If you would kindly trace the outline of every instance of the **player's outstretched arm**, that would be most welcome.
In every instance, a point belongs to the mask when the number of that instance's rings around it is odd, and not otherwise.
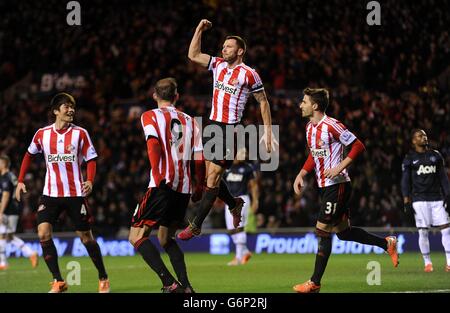
[[[279,144],[274,137],[272,131],[272,126],[271,113],[270,106],[268,101],[264,90],[263,90],[252,93],[259,104],[261,108],[261,115],[263,120],[264,126],[264,132],[263,137],[260,139],[265,142],[267,153],[271,153]]]
[[[211,22],[203,18],[199,23],[192,38],[189,48],[188,54],[188,58],[192,61],[204,67],[207,67],[210,61],[211,57],[210,55],[201,52],[201,39],[203,31],[207,30],[207,29],[211,28],[212,24]]]

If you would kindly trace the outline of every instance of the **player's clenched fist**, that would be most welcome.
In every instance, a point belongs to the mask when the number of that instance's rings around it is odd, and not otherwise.
[[[208,20],[206,19],[202,19],[199,23],[199,26],[198,24],[197,28],[199,31],[204,31],[212,27],[212,23]]]

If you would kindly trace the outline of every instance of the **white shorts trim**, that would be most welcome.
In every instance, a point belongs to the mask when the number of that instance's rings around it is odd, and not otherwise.
[[[443,205],[443,200],[439,201],[417,201],[412,203],[413,208],[415,212],[416,227],[421,228],[428,228],[432,226],[441,226],[450,223],[450,218]]]
[[[241,213],[242,219],[240,225],[239,223],[239,227],[245,227],[247,223],[248,217],[248,213],[250,205],[250,199],[249,195],[241,195],[243,196],[238,196],[243,199],[245,203],[244,204]],[[233,225],[233,218],[229,210],[227,205],[225,205],[225,216],[226,226],[228,230],[232,230],[235,229]]]
[[[17,215],[5,215],[4,213],[3,218],[3,219],[4,220],[0,221],[0,234],[8,234],[15,233],[16,231],[19,218],[19,216]]]

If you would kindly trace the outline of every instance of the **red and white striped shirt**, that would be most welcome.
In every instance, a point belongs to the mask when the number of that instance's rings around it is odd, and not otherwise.
[[[307,143],[315,164],[315,170],[317,182],[319,187],[326,187],[336,184],[351,181],[346,168],[339,175],[332,179],[329,179],[324,176],[324,170],[336,167],[343,159],[344,153],[344,146],[350,145],[353,141],[357,139],[355,135],[348,130],[346,128],[342,123],[335,119],[325,115],[315,126],[310,121],[306,126]]]
[[[208,68],[213,74],[213,90],[212,107],[210,117],[211,120],[229,124],[234,124],[240,122],[248,98],[250,94],[264,89],[263,84],[259,76],[255,70],[242,63],[231,69],[227,67],[228,64],[222,58],[216,57],[211,57]]]
[[[192,193],[190,166],[190,160],[192,160],[193,153],[203,151],[200,131],[194,119],[188,115],[180,111],[173,107],[165,107],[144,112],[141,117],[141,121],[146,140],[150,137],[156,137],[161,145],[161,157],[159,165],[159,171],[166,180],[167,185],[171,187],[174,191],[187,194]],[[149,187],[156,187],[155,179],[150,170],[150,180]]]
[[[33,155],[40,153],[44,154],[47,169],[46,172],[43,194],[50,197],[79,197],[84,196],[82,192],[82,183],[84,182],[81,170],[81,163],[96,158],[97,154],[88,133],[85,129],[72,124],[62,133],[58,133],[55,128],[55,124],[37,130],[34,136],[31,143],[28,148],[28,152]]]

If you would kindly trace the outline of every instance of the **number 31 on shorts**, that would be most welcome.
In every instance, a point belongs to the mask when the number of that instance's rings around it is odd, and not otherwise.
[[[334,214],[336,210],[337,203],[327,202],[326,201],[326,205],[325,214]]]

